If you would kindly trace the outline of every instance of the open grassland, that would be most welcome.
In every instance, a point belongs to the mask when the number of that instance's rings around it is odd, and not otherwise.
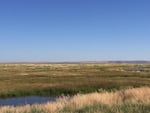
[[[0,64],[0,98],[15,97],[32,95],[47,96],[59,96],[63,94],[66,95],[73,95],[79,93],[87,93],[95,91],[101,92],[101,89],[104,89],[108,91],[116,90],[121,89],[125,89],[129,87],[131,87],[150,86],[150,65],[146,64]]]
[[[33,106],[28,105],[20,107],[11,107],[9,106],[0,108],[0,113],[150,113],[150,88],[148,87],[142,87],[140,88],[136,88],[124,90],[122,90],[114,92],[103,92],[99,93],[83,94],[79,94],[74,96],[70,99],[67,99],[70,97],[64,97],[59,99],[57,102],[44,104],[40,105],[31,105]]]

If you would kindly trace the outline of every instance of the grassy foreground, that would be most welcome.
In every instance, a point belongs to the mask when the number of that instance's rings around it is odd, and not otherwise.
[[[59,96],[63,94],[66,95],[73,95],[79,93],[87,93],[97,91],[101,91],[101,89],[106,89],[104,90],[110,91],[116,89],[123,89],[129,87],[131,87],[150,86],[150,65],[146,64],[141,65],[135,64],[0,64],[0,98],[5,98],[34,95],[43,96]]]
[[[57,102],[44,104],[42,105],[31,105],[33,106],[28,105],[20,107],[11,107],[9,106],[0,108],[0,113],[150,113],[150,88],[148,87],[144,87],[140,88],[136,88],[125,90],[124,90],[113,92],[94,93],[82,95],[81,94],[79,95],[74,96],[70,99],[67,98],[69,97],[60,98]]]

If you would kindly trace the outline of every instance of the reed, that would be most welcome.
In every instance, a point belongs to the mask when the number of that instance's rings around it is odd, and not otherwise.
[[[58,102],[49,103],[38,105],[31,105],[33,106],[28,105],[19,107],[8,106],[2,107],[0,109],[0,113],[136,113],[150,113],[150,88],[148,87],[143,87],[139,88],[135,88],[113,92],[109,92],[97,93],[99,92],[88,94],[79,94],[74,96],[70,99],[69,97],[61,97],[56,101]]]

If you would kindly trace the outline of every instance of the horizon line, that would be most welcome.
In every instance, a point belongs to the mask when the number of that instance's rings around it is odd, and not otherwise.
[[[99,61],[101,60],[97,61],[99,60],[95,61],[90,61],[86,60],[88,61],[16,61],[4,62],[0,62],[0,64],[39,64],[37,63],[42,64],[42,63],[45,64],[56,64],[54,63],[58,64],[61,63],[59,64],[64,63],[64,64],[67,63],[65,64],[69,63],[67,64],[72,63],[150,63],[150,60],[103,60]]]

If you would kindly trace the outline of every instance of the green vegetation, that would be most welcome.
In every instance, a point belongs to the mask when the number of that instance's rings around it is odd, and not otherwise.
[[[101,91],[101,89],[109,91],[116,90],[124,88],[133,87],[146,86],[150,86],[150,65],[146,64],[145,65],[123,64],[0,64],[0,98],[15,97],[32,95],[47,96],[59,96],[63,94],[64,95],[73,95],[79,93],[87,93],[95,91]]]
[[[131,103],[128,104],[118,105],[111,107],[111,108],[105,105],[101,105],[100,104],[98,105],[90,106],[80,109],[76,110],[68,109],[70,108],[66,109],[65,109],[57,113],[150,113],[150,105],[136,104],[129,104]],[[48,113],[49,113],[49,112],[43,109],[39,109],[34,107],[35,108],[32,108],[30,112],[27,111],[23,113]],[[9,109],[7,113],[19,113],[19,112],[9,112]],[[20,112],[20,113],[21,113],[23,112]]]
[[[79,109],[75,110],[68,108],[66,108],[62,111],[59,113],[150,113],[150,105],[145,105],[141,103],[134,104],[128,103],[128,104],[126,103],[122,105],[115,105],[111,107],[109,107],[105,105],[101,105],[101,104],[89,106]]]
[[[150,113],[150,105],[144,105],[140,103],[138,104],[139,103],[135,104],[132,104],[128,103],[130,104],[116,105],[115,105],[111,107],[109,107],[105,105],[101,105],[101,104],[89,106],[79,109],[74,110],[69,108],[65,108],[64,110],[57,112],[60,113]],[[30,112],[26,111],[23,113],[51,113],[41,108],[40,109],[36,107],[33,107]],[[9,112],[9,109],[7,113],[11,113],[13,112]],[[14,112],[12,113],[16,113],[18,112]],[[22,113],[21,111],[20,113]]]

